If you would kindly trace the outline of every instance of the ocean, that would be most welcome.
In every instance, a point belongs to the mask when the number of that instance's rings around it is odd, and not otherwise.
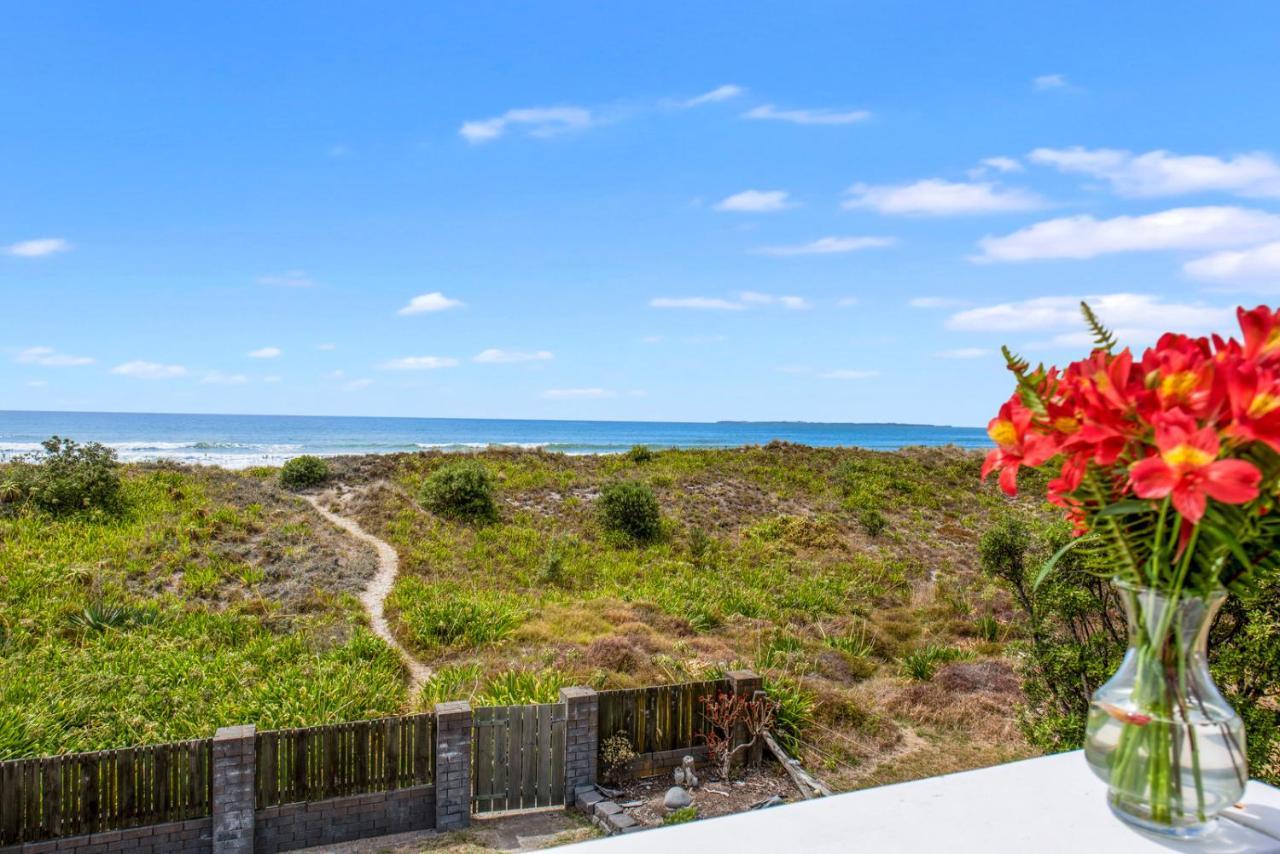
[[[494,446],[537,448],[570,454],[619,453],[640,443],[655,448],[713,448],[765,444],[775,439],[815,446],[854,446],[882,451],[916,445],[990,446],[982,428],[880,423],[852,424],[792,422],[651,422],[361,417],[0,411],[0,461],[39,450],[39,443],[53,434],[83,442],[98,441],[115,449],[122,461],[165,460],[238,468],[278,464],[298,455],[372,454],[426,450],[465,451]]]

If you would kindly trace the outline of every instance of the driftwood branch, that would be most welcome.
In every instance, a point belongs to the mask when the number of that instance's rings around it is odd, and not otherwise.
[[[800,765],[799,760],[793,758],[783,749],[770,732],[766,730],[762,735],[766,745],[786,771],[798,788],[805,799],[811,799],[816,796],[829,796],[833,794],[832,790],[816,778],[806,772]]]

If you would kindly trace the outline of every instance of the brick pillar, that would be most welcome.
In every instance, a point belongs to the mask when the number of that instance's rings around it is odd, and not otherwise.
[[[751,670],[737,670],[728,672],[727,677],[731,684],[731,690],[735,695],[753,699],[757,693],[763,690],[763,678]],[[735,767],[747,764],[758,764],[762,756],[762,744],[758,741],[753,747],[743,751],[736,756],[733,763]],[[745,726],[740,724],[735,732],[733,747],[745,743],[750,737]]]
[[[599,701],[597,691],[584,687],[567,687],[560,690],[560,700],[566,705],[565,774],[566,805],[571,806],[575,803],[577,787],[593,785],[597,782],[597,768],[599,745]]]
[[[255,788],[256,762],[255,742],[256,728],[252,725],[219,728],[213,738],[212,819],[213,851],[217,854],[254,854]]]
[[[436,831],[445,832],[469,827],[470,823],[472,785],[471,764],[473,715],[470,704],[463,700],[435,704],[436,726],[435,765]]]

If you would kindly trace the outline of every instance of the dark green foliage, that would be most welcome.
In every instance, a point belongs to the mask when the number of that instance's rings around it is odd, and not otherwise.
[[[689,531],[688,538],[688,547],[690,559],[694,566],[698,568],[705,568],[715,566],[715,554],[717,546],[716,540],[703,529],[698,526]]]
[[[635,445],[628,451],[627,456],[633,463],[642,464],[652,461],[654,457],[653,451],[647,445]]]
[[[119,465],[114,451],[96,442],[82,445],[71,440],[54,436],[42,443],[44,454],[11,464],[0,480],[0,502],[15,504],[26,501],[39,509],[52,514],[62,514],[86,510],[114,512],[121,508]]]
[[[607,529],[625,534],[638,541],[645,542],[658,538],[661,528],[661,516],[658,501],[652,489],[646,484],[634,481],[624,481],[610,484],[604,487],[599,498],[599,506],[603,524]]]
[[[421,496],[423,505],[439,515],[458,520],[484,522],[496,520],[498,514],[494,496],[493,480],[487,468],[481,463],[471,459],[444,465],[431,474],[424,483]]]
[[[873,507],[865,507],[858,512],[858,520],[864,531],[871,537],[877,537],[887,528],[888,522],[885,516],[877,509]]]
[[[328,464],[322,459],[315,456],[305,455],[288,460],[281,469],[280,480],[283,486],[290,489],[304,489],[316,486],[324,482],[329,476]]]
[[[566,565],[568,546],[566,542],[560,539],[556,539],[551,542],[543,558],[538,575],[539,582],[545,585],[556,586],[563,586],[566,581]]]
[[[1029,630],[1022,676],[1026,702],[1020,711],[1020,724],[1030,742],[1052,752],[1081,747],[1091,693],[1114,674],[1127,645],[1124,611],[1094,554],[1086,550],[1068,550],[1038,588],[1033,584],[1042,562],[1068,542],[1071,534],[1065,522],[1034,529],[1014,517],[1005,517],[980,539],[982,569],[1004,583],[1015,598]],[[1231,597],[1210,631],[1210,660],[1212,674],[1227,698],[1246,721],[1251,774],[1272,783],[1280,779],[1275,753],[1280,745],[1280,713],[1265,699],[1280,693],[1280,584],[1273,578],[1256,584],[1256,592],[1247,598]]]

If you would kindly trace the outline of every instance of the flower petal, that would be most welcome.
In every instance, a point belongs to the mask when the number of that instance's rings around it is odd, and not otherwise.
[[[1163,498],[1171,493],[1177,480],[1175,473],[1160,457],[1150,457],[1133,465],[1130,474],[1135,494],[1142,498],[1154,499]]]
[[[1261,473],[1254,465],[1242,460],[1223,460],[1212,463],[1204,471],[1203,491],[1216,500],[1231,504],[1241,504],[1252,500],[1258,496],[1259,492],[1258,486],[1261,479]]]

